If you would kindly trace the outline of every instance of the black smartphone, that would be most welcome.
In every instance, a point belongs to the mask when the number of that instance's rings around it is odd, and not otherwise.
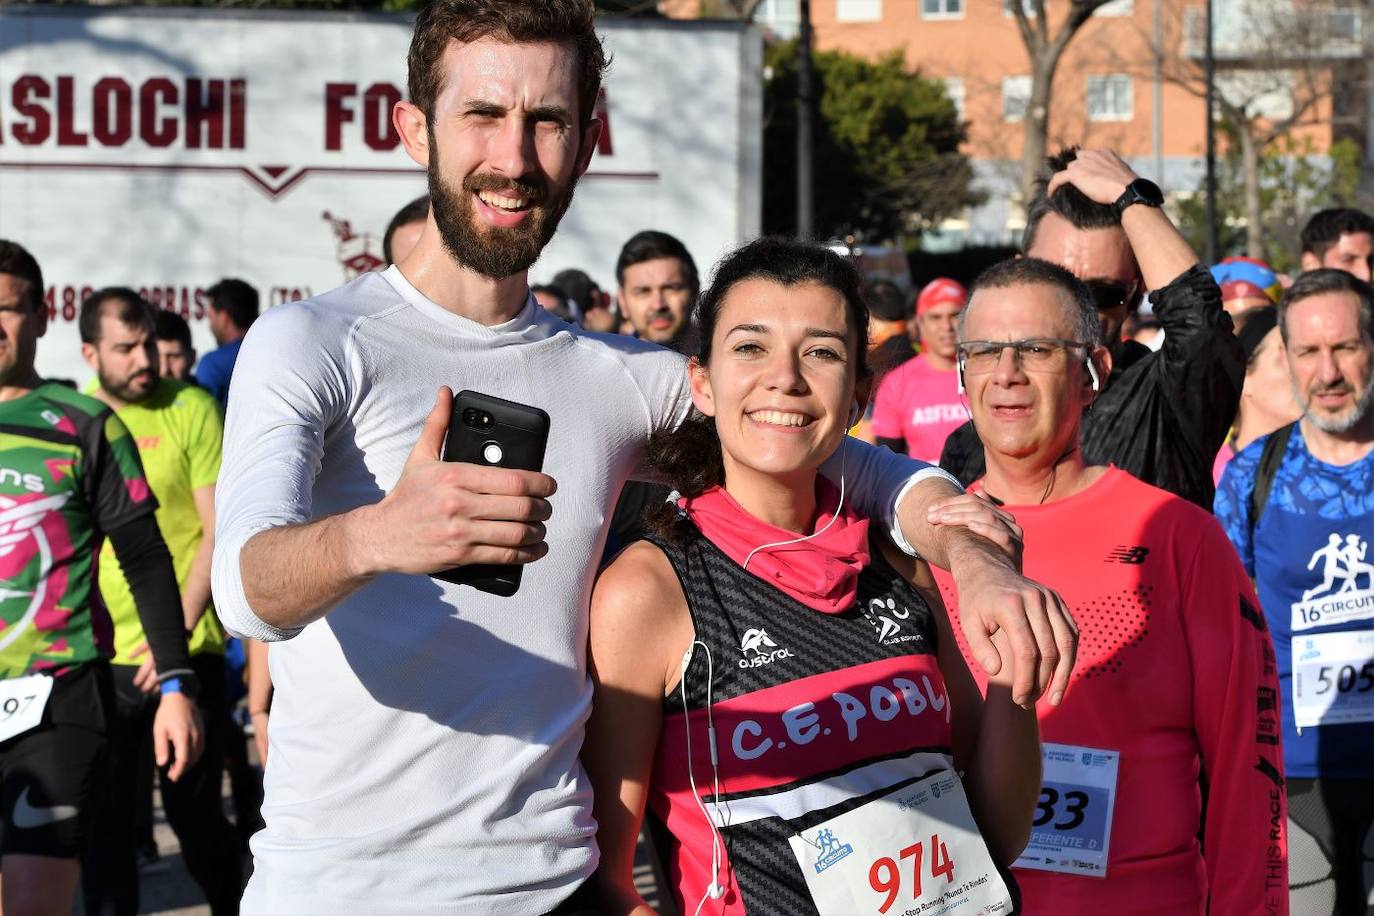
[[[455,396],[442,456],[443,460],[541,472],[551,419],[542,409],[464,389]],[[518,592],[523,566],[478,564],[457,567],[432,574],[434,578],[457,584],[467,585],[498,596],[509,597]]]

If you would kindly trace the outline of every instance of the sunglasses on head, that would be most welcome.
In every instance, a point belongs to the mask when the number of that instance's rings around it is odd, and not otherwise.
[[[1124,283],[1117,281],[1090,280],[1084,281],[1098,310],[1112,310],[1125,305],[1134,308],[1139,304],[1140,291],[1138,282]]]

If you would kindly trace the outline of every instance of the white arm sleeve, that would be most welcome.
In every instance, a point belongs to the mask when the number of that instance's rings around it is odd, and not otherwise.
[[[625,365],[643,400],[645,411],[645,443],[655,431],[676,429],[689,415],[693,407],[690,388],[687,359],[679,354],[656,346],[639,352],[631,352],[626,356]],[[632,475],[632,479],[654,483],[663,482],[642,461]]]
[[[821,473],[837,485],[843,476],[847,501],[862,515],[883,525],[895,545],[911,556],[919,555],[900,526],[897,508],[912,488],[923,481],[934,478],[948,481],[956,490],[963,490],[953,477],[939,468],[879,446],[873,445],[847,436],[841,447],[821,466]]]
[[[348,400],[347,375],[342,354],[346,343],[333,327],[321,334],[319,314],[305,305],[291,304],[275,307],[255,321],[237,356],[226,420],[222,465],[216,489],[216,538],[211,569],[215,608],[225,626],[234,634],[266,641],[290,639],[301,629],[281,629],[262,622],[246,602],[240,562],[241,549],[250,538],[263,530],[310,520],[312,488],[320,467],[327,428]]]

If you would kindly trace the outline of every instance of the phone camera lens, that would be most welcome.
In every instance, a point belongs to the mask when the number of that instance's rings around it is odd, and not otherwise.
[[[463,422],[467,425],[475,427],[480,426],[480,413],[476,409],[468,408],[463,411],[462,416]]]

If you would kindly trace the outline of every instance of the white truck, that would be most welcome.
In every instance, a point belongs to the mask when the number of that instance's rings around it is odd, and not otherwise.
[[[23,243],[43,266],[51,325],[39,348],[39,369],[44,375],[84,380],[92,375],[80,357],[76,319],[82,298],[103,285],[125,285],[189,319],[199,352],[214,348],[205,318],[205,289],[222,277],[241,277],[260,289],[264,308],[325,291],[382,264],[382,232],[397,209],[425,191],[425,174],[408,158],[391,125],[391,107],[405,95],[410,16],[302,12],[20,6],[0,6],[0,237]],[[606,289],[614,288],[614,261],[623,242],[638,229],[657,228],[682,238],[705,274],[723,251],[759,234],[761,215],[762,42],[757,30],[737,24],[605,18],[598,25],[613,63],[597,107],[607,129],[561,228],[530,275],[538,282],[569,266],[583,268]]]

